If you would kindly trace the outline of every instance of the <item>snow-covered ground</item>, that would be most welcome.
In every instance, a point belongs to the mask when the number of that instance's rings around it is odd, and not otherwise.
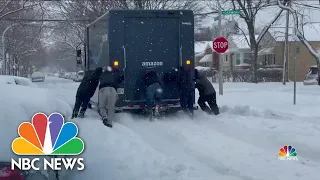
[[[290,82],[285,86],[279,83],[263,83],[259,84],[239,83],[224,83],[224,96],[218,96],[218,104],[221,108],[222,113],[218,116],[209,116],[197,110],[195,119],[191,120],[180,114],[172,116],[160,121],[153,122],[123,113],[117,114],[118,123],[111,129],[103,126],[97,113],[91,110],[86,113],[86,118],[73,120],[79,126],[79,137],[84,140],[86,149],[81,156],[85,159],[85,170],[81,172],[75,171],[67,173],[64,179],[71,180],[97,180],[105,178],[115,180],[207,180],[211,179],[228,180],[267,180],[271,179],[318,180],[320,175],[320,156],[316,153],[320,151],[320,146],[318,138],[320,134],[320,114],[319,107],[320,95],[319,86],[304,86],[299,83],[297,90],[297,105],[293,105],[293,86]],[[1,114],[5,113],[1,119],[6,126],[0,126],[2,134],[8,133],[8,136],[1,136],[0,140],[3,145],[0,150],[2,157],[8,157],[10,150],[11,141],[16,137],[16,130],[19,123],[23,121],[29,121],[30,116],[37,111],[43,111],[48,112],[54,110],[62,111],[70,118],[70,110],[74,103],[76,89],[79,84],[68,80],[51,77],[47,77],[44,83],[37,83],[39,88],[31,87],[17,87],[13,85],[6,85],[0,88],[0,102],[8,102],[0,106]],[[298,161],[278,161],[278,150],[285,145],[292,145],[297,151]],[[214,84],[217,90],[219,85]],[[59,107],[56,102],[62,103]]]

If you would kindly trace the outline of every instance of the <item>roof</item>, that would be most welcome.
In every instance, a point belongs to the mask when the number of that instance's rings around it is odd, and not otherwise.
[[[263,55],[274,54],[275,52],[274,51],[274,47],[268,47],[270,48],[265,48],[261,49],[258,53],[258,55]]]
[[[308,25],[304,25],[303,29],[304,31],[304,35],[307,41],[320,41],[320,24],[306,24]],[[270,34],[274,37],[276,41],[284,41],[285,39],[285,28],[283,27],[271,27],[269,30]],[[289,35],[289,41],[294,41],[293,30],[294,29],[293,27],[289,27],[288,31]]]
[[[200,59],[199,63],[212,62],[212,54],[208,54],[206,55],[201,59]]]
[[[247,49],[250,49],[250,47],[247,41],[246,42],[246,37],[249,42],[249,35],[232,35],[227,39],[230,41],[232,41],[231,46],[231,48]],[[257,39],[259,35],[255,35],[256,40]],[[232,47],[233,46],[235,47]]]
[[[208,45],[212,50],[212,41],[198,41],[194,43],[194,50],[196,54],[201,53],[203,53]]]

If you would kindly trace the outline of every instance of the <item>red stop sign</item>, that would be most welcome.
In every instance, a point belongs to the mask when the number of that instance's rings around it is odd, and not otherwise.
[[[218,53],[225,53],[228,49],[228,40],[224,37],[217,37],[213,42],[213,49]]]

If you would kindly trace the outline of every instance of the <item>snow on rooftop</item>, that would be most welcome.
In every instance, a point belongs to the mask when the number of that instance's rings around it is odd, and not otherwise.
[[[207,46],[211,47],[212,49],[212,41],[198,41],[194,43],[194,50],[196,54],[204,52]]]

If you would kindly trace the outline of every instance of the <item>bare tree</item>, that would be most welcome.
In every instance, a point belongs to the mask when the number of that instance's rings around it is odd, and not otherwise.
[[[231,0],[234,11],[235,10],[241,9],[240,18],[243,19],[247,26],[249,39],[245,38],[251,49],[252,54],[251,56],[252,78],[252,82],[257,83],[258,83],[257,75],[258,63],[258,48],[261,41],[264,36],[268,31],[271,26],[275,23],[280,16],[284,9],[280,9],[279,11],[274,17],[260,32],[258,38],[256,38],[255,20],[258,12],[265,7],[272,5],[270,1],[260,0],[255,1],[249,0]],[[285,2],[278,2],[285,4],[287,3],[287,0],[283,1]],[[240,31],[244,34],[246,34],[241,28]]]
[[[5,35],[5,51],[10,55],[8,65],[9,72],[12,74],[17,74],[17,70],[20,70],[19,66],[29,66],[30,64],[28,57],[36,53],[40,54],[42,48],[42,44],[41,40],[43,32],[43,26],[42,22],[34,24],[27,23],[20,21],[13,23],[3,23],[7,26],[4,27],[10,27]],[[11,18],[21,18],[23,17],[40,19],[44,14],[44,10],[39,0],[38,5],[31,8],[26,11],[20,11],[10,15],[7,15]],[[23,6],[20,1],[16,1],[15,7]],[[33,59],[33,61],[38,60],[43,60],[41,59]]]
[[[23,65],[21,66],[31,65],[32,62],[29,62],[27,57],[34,54],[39,54],[39,53],[42,48],[42,44],[41,40],[42,34],[42,29],[41,25],[39,26],[32,25],[18,24],[11,31],[7,33],[6,42],[6,51],[9,55],[10,53],[9,64],[9,69],[16,69],[18,66]],[[33,59],[33,61],[42,61],[42,59]]]
[[[318,84],[320,85],[320,64],[320,52],[317,51],[306,39],[304,35],[303,30],[304,23],[300,23],[299,20],[297,10],[296,10],[291,7],[282,4],[280,0],[278,0],[278,5],[282,10],[286,10],[288,11],[292,14],[294,22],[294,32],[295,36],[308,50],[315,59],[318,67]]]
[[[195,41],[210,41],[212,40],[212,36],[214,33],[214,28],[210,27],[200,27],[202,28],[198,28],[195,32]]]
[[[117,9],[192,9],[196,13],[201,11],[203,6],[199,1],[187,0],[182,1],[180,0],[125,0],[103,1],[95,1],[79,0],[77,1],[73,1],[66,3],[66,1],[60,1],[53,3],[58,8],[52,16],[62,18],[67,20],[65,23],[56,24],[56,27],[51,32],[52,35],[50,39],[56,43],[67,47],[73,54],[75,49],[80,43],[84,43],[85,35],[85,29],[87,25],[105,13],[109,10],[114,8]],[[74,20],[75,19],[85,20],[83,21],[67,21],[70,20]]]
[[[85,28],[88,24],[102,15],[109,10],[113,8],[124,9],[192,9],[196,13],[201,11],[203,6],[198,1],[188,0],[183,1],[177,0],[125,0],[103,1],[94,1],[80,0],[67,3],[63,1],[55,3],[59,8],[59,12],[55,12],[55,16],[57,16],[57,13],[62,17],[66,19],[81,19],[89,21],[77,22],[68,22],[65,24],[59,26],[62,26],[75,29],[71,31],[74,37],[75,34],[78,40],[77,43],[84,41],[84,32]],[[57,28],[60,30],[62,28]]]
[[[41,1],[32,1],[24,0],[20,1],[12,0],[4,0],[0,1],[0,20],[8,16],[12,15],[21,11],[27,10],[35,7],[39,5]]]

